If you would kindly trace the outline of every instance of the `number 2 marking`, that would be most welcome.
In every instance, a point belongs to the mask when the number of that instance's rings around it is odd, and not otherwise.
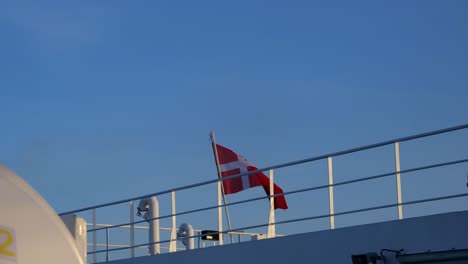
[[[9,231],[4,229],[0,229],[0,235],[4,235],[6,236],[6,240],[1,244],[0,245],[0,255],[4,255],[10,257],[15,257],[15,252],[9,250],[8,248],[13,245],[14,241],[14,239],[12,233]]]

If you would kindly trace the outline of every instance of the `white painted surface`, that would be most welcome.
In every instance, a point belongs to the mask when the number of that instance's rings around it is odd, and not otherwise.
[[[70,232],[75,241],[77,247],[84,262],[86,262],[87,258],[87,225],[86,221],[82,218],[74,214],[69,214],[61,216],[60,217]]]
[[[71,235],[67,228],[57,214],[39,194],[28,184],[5,167],[0,164],[0,230],[6,230],[11,235],[12,243],[4,242],[5,236],[8,240],[8,234],[0,237],[0,247],[10,252],[14,252],[14,256],[8,260],[0,256],[0,263],[37,264],[51,264],[55,263],[80,264],[84,264],[79,252]]]
[[[189,224],[184,223],[182,224],[181,224],[178,231],[177,236],[186,247],[187,250],[190,250],[195,248],[194,237],[194,232],[193,227]]]
[[[402,194],[401,183],[400,164],[400,159],[399,142],[394,143],[395,159],[395,167],[397,174],[396,172],[396,177],[397,197],[397,203],[399,204],[397,208],[398,210],[398,215],[400,220],[403,219],[403,209],[401,204],[402,202]]]
[[[273,170],[269,170],[269,182],[270,194],[269,192],[270,198],[270,202],[269,221],[268,232],[267,234],[268,238],[274,238],[276,235],[275,216],[275,212],[274,203],[275,197],[273,197],[274,193],[274,172]]]
[[[171,232],[170,239],[171,239],[169,247],[169,252],[176,252],[177,250],[177,235],[176,216],[176,208],[175,191],[171,192],[171,200],[172,218],[171,216],[172,221]]]
[[[160,241],[160,231],[159,208],[159,203],[156,197],[152,196],[153,197],[148,197],[141,200],[138,207],[140,211],[147,211],[144,215],[145,220],[149,222],[149,243],[151,243],[149,246],[149,254],[154,255],[160,254],[160,243],[154,243]]]
[[[330,229],[334,229],[335,228],[334,213],[334,190],[332,184],[333,186],[333,166],[332,157],[328,157],[328,170],[329,190],[329,206],[330,220],[329,218],[330,224]]]
[[[271,239],[247,242],[237,244],[206,248],[161,255],[114,261],[111,264],[148,264],[152,263],[165,264],[207,263],[212,262],[217,262],[225,264],[292,263],[337,263],[341,264],[352,263],[351,255],[372,252],[379,253],[382,248],[399,250],[404,249],[406,253],[417,253],[430,251],[441,251],[455,249],[468,249],[468,211],[429,216],[372,224],[294,235]]]

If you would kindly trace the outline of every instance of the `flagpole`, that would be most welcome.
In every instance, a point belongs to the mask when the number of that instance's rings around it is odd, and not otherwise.
[[[222,177],[220,168],[218,155],[216,147],[216,143],[214,133],[212,130],[210,133],[210,138],[212,145],[213,152],[216,166],[218,174],[218,178],[221,179]],[[226,200],[226,197],[224,189],[222,182],[218,182],[219,186],[220,186],[224,205],[227,220],[229,232],[231,230],[231,225],[229,213]],[[229,233],[230,237],[231,245],[233,242],[232,235],[233,234]],[[221,238],[222,234],[220,234]]]
[[[272,169],[270,169],[269,174],[269,186],[270,190],[269,194],[270,204],[269,221],[268,232],[267,234],[268,238],[272,238],[276,237],[275,215],[274,200],[275,202],[274,191],[274,174]]]

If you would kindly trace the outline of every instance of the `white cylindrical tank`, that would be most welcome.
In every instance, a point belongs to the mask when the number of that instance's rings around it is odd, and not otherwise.
[[[77,247],[81,255],[84,263],[87,259],[87,224],[84,218],[79,217],[75,214],[68,214],[60,216],[60,217],[64,223],[67,227],[74,239]]]
[[[8,169],[0,164],[0,263],[43,264],[57,263],[78,264],[84,264],[87,262],[83,260],[72,236],[65,225],[54,210],[49,205],[32,187],[23,180]]]

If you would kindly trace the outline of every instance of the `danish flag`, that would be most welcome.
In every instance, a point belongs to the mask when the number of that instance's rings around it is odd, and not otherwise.
[[[245,158],[231,150],[220,145],[216,144],[216,149],[218,156],[219,166],[221,174],[221,177],[225,177],[245,173],[249,171],[259,170]],[[270,195],[270,186],[269,179],[263,172],[257,172],[257,173],[246,175],[236,178],[223,181],[223,185],[225,194],[233,194],[252,187],[262,186],[267,195]],[[284,195],[274,196],[274,208],[277,209],[279,208],[284,209],[288,208]],[[283,190],[274,183],[274,195],[283,194]]]

